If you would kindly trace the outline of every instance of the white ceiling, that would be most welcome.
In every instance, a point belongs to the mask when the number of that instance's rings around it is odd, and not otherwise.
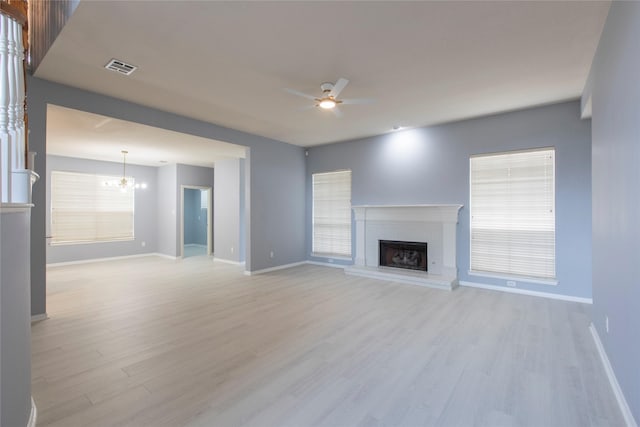
[[[581,95],[610,3],[594,1],[533,1],[343,2],[143,1],[82,1],[35,74],[39,77],[232,128],[304,146],[326,143],[385,133],[395,125],[414,127],[441,123],[577,98]],[[342,119],[316,108],[301,111],[310,101],[283,91],[285,87],[319,96],[321,83],[342,77],[351,81],[341,95],[346,98],[375,98],[376,104],[341,106]],[[126,77],[102,68],[113,57],[140,67],[132,76]]]
[[[119,162],[123,161],[122,150],[128,150],[127,163],[158,167],[167,164],[179,163],[207,167],[213,167],[216,160],[228,158],[245,158],[245,147],[166,130],[53,105],[47,105],[47,154],[88,159]]]

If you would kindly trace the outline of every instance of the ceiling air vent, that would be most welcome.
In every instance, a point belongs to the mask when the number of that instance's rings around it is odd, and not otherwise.
[[[129,76],[138,68],[135,66],[116,59],[111,59],[105,66],[106,69],[120,73]]]

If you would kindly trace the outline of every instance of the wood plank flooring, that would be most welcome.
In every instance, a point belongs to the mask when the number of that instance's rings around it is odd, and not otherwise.
[[[48,272],[48,320],[32,325],[33,394],[38,408],[38,426],[258,426],[623,426],[623,421],[588,329],[588,305],[467,288],[450,292],[344,275],[342,270],[309,265],[251,277],[243,275],[240,267],[213,262],[205,256],[175,261],[152,257],[51,268]]]

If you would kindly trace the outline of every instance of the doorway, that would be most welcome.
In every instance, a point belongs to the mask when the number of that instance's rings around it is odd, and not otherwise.
[[[197,256],[208,256],[212,254],[212,187],[185,186],[181,186],[181,254],[182,258]]]

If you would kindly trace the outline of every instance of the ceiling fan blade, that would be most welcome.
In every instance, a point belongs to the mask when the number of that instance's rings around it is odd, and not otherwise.
[[[289,88],[284,88],[284,90],[291,94],[303,97],[308,99],[315,100],[316,100],[316,97],[314,96],[303,93]]]
[[[341,104],[350,104],[354,105],[357,104],[370,104],[375,102],[376,101],[372,99],[360,98],[354,98],[352,99],[341,99]]]
[[[341,118],[343,117],[343,113],[337,108],[334,108],[330,110],[336,117]]]
[[[339,94],[346,86],[349,82],[349,80],[342,78],[340,78],[335,84],[329,95],[335,98],[337,98]]]
[[[317,106],[315,104],[311,104],[303,107],[297,108],[297,111],[304,111],[316,108]]]

